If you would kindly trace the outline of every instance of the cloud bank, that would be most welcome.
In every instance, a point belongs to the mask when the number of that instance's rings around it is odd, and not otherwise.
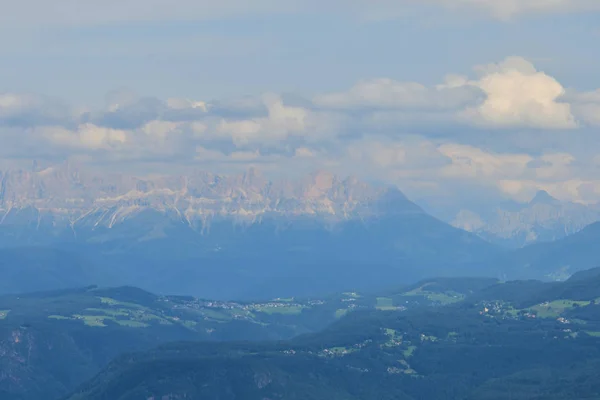
[[[476,66],[463,74],[449,74],[436,85],[382,78],[365,79],[348,88],[307,98],[267,93],[259,97],[225,101],[194,99],[140,97],[127,91],[110,93],[103,109],[86,110],[36,95],[8,93],[0,95],[0,133],[3,143],[0,153],[4,165],[12,160],[37,159],[55,162],[73,158],[95,165],[122,169],[139,166],[150,172],[150,165],[160,165],[161,169],[197,165],[217,171],[241,170],[253,166],[279,174],[291,174],[322,168],[398,185],[414,198],[477,190],[493,192],[503,197],[526,202],[540,188],[561,199],[595,203],[600,197],[599,164],[593,144],[581,145],[582,141],[594,137],[600,124],[600,91],[580,92],[568,88],[524,58],[510,57],[498,62]],[[528,140],[536,146],[523,146]]]

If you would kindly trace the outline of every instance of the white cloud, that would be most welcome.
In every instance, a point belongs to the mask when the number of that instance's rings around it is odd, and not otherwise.
[[[195,162],[216,168],[244,168],[250,165],[265,166],[283,174],[320,166],[345,174],[351,173],[370,179],[384,180],[409,188],[411,193],[433,195],[468,187],[482,188],[517,199],[528,199],[535,190],[544,189],[559,198],[582,201],[600,197],[594,174],[600,173],[590,156],[572,143],[592,135],[589,125],[599,123],[600,91],[580,92],[567,90],[553,77],[536,69],[532,63],[520,57],[509,57],[502,62],[475,67],[475,76],[449,75],[438,85],[426,85],[389,79],[363,80],[346,92],[318,94],[312,100],[268,94],[258,98],[206,103],[193,100],[140,98],[126,92],[113,94],[107,101],[109,112],[71,113],[76,116],[62,124],[34,119],[33,130],[19,130],[4,122],[17,115],[47,115],[45,109],[52,105],[35,96],[9,94],[0,96],[0,118],[5,154],[13,156],[20,147],[23,154],[45,154],[58,157],[85,156],[97,163],[115,160],[133,163],[160,162],[184,165]],[[568,132],[545,132],[556,129],[572,129]],[[593,143],[585,151],[593,153]]]
[[[478,127],[493,128],[573,129],[579,127],[571,109],[571,105],[560,98],[567,92],[557,80],[543,72],[537,71],[532,63],[521,57],[509,57],[499,63],[478,66],[474,68],[479,76],[474,79],[459,75],[448,75],[443,83],[430,87],[414,82],[402,82],[382,78],[360,82],[345,92],[329,93],[316,96],[313,100],[317,106],[348,111],[355,110],[368,113],[365,119],[371,125],[389,125],[422,121],[440,123],[458,122]],[[594,118],[595,103],[587,108],[588,121]]]
[[[208,129],[208,125],[202,122],[195,121],[191,123],[190,124],[190,128],[192,132],[195,137],[199,138],[203,137],[206,133]]]
[[[545,153],[537,157],[526,154],[514,153],[495,153],[471,146],[452,144],[445,144],[439,147],[439,151],[452,159],[452,164],[441,168],[439,177],[443,179],[451,179],[459,181],[470,181],[473,185],[481,187],[493,187],[515,200],[525,202],[530,200],[537,191],[545,190],[553,196],[561,200],[574,201],[582,201],[582,195],[579,188],[586,184],[594,182],[580,178],[582,171],[577,170],[573,165],[576,160],[572,154],[566,153]]]
[[[497,127],[524,127],[550,129],[570,129],[578,127],[572,112],[570,104],[557,101],[566,91],[561,84],[547,74],[537,71],[531,63],[520,57],[510,57],[499,63],[476,68],[483,76],[477,81],[470,83],[480,88],[486,93],[487,98],[481,105],[467,109],[460,114],[461,118],[476,124]]]
[[[167,138],[169,134],[176,133],[180,127],[181,123],[166,121],[162,121],[156,120],[146,123],[141,129],[142,132],[151,137],[156,138],[163,139]]]
[[[187,99],[177,98],[169,98],[166,102],[167,106],[172,109],[180,110],[191,109],[198,109],[203,111],[208,112],[211,105],[203,101],[196,101]]]
[[[384,143],[375,141],[366,143],[362,142],[354,143],[348,146],[347,151],[350,158],[358,162],[367,162],[379,168],[396,168],[405,164],[406,160],[406,147],[401,143]]]
[[[33,96],[18,94],[9,93],[0,94],[0,115],[4,117],[4,116],[8,116],[21,111],[24,109],[30,108],[38,105],[39,102],[37,98]]]
[[[223,119],[217,127],[218,134],[225,137],[230,137],[235,145],[244,145],[256,141],[263,142],[278,141],[286,139],[288,135],[301,134],[305,131],[305,124],[308,114],[307,110],[297,107],[288,107],[284,105],[280,98],[268,95],[264,100],[268,110],[268,116],[263,118],[257,118],[246,120],[238,120],[230,121]]]
[[[345,157],[342,162],[346,170],[363,177],[376,177],[381,180],[398,185],[414,196],[452,196],[461,197],[457,190],[485,190],[489,193],[498,193],[519,201],[528,201],[539,190],[546,190],[559,199],[573,201],[584,201],[583,196],[591,197],[591,188],[597,188],[600,195],[600,184],[596,185],[594,180],[580,178],[583,172],[574,166],[575,158],[572,154],[561,152],[544,153],[537,157],[524,153],[498,153],[473,146],[455,143],[446,143],[438,144],[423,138],[414,138],[408,141],[384,141],[377,139],[365,139],[347,145]],[[588,188],[585,194],[582,188]]]
[[[452,163],[442,168],[441,173],[442,176],[454,178],[496,179],[512,176],[521,176],[527,169],[527,164],[533,160],[532,156],[525,154],[496,154],[473,146],[457,144],[444,144],[439,147],[439,151],[444,155],[451,159]]]
[[[600,126],[600,89],[593,91],[579,93],[575,91],[568,91],[565,96],[565,101],[568,101],[572,104],[573,112],[578,118],[580,120],[591,126]]]
[[[348,144],[341,159],[341,163],[347,171],[351,171],[355,175],[371,179],[375,177],[379,180],[401,185],[404,188],[410,187],[428,191],[437,184],[440,169],[451,161],[440,152],[437,145],[433,142],[421,137],[410,136],[400,140],[389,140],[382,138],[365,138]]]
[[[549,154],[545,154],[539,157],[540,165],[534,168],[533,168],[535,176],[539,179],[553,181],[563,179],[568,179],[572,173],[572,164],[576,159],[572,154],[566,153],[553,153]]]
[[[320,155],[306,148],[301,148],[294,155],[272,154],[264,154],[260,150],[248,151],[239,150],[231,152],[227,152],[220,150],[197,146],[195,150],[194,161],[221,173],[225,172],[240,171],[245,171],[249,168],[256,168],[263,172],[279,176],[286,177],[302,175],[311,172],[327,165],[327,159],[321,158]]]
[[[195,157],[198,161],[205,162],[213,162],[217,161],[220,162],[227,158],[226,157],[225,154],[219,151],[215,150],[208,149],[201,146],[196,146],[196,157]]]
[[[465,84],[456,84],[456,77],[450,76],[446,83],[433,88],[429,88],[421,84],[413,82],[400,82],[385,78],[376,79],[360,82],[346,92],[333,93],[320,95],[314,98],[314,102],[317,106],[342,109],[367,108],[386,108],[423,109],[427,110],[436,109],[455,109],[475,101],[479,94],[477,90]]]
[[[54,144],[67,146],[68,147],[89,149],[91,150],[108,149],[112,149],[126,143],[128,139],[128,133],[125,131],[101,127],[91,124],[82,124],[74,131],[59,127],[41,127],[36,129],[40,134]]]
[[[0,122],[12,119],[15,125],[32,125],[51,121],[57,123],[64,123],[78,114],[75,110],[70,110],[57,100],[44,97],[32,94],[14,93],[0,93]]]
[[[216,125],[214,134],[209,128],[205,135],[211,135],[223,139],[231,139],[236,146],[243,146],[255,144],[274,144],[283,143],[288,139],[296,137],[308,141],[316,141],[327,140],[340,133],[339,127],[342,122],[333,114],[325,112],[311,110],[301,107],[285,105],[280,97],[272,94],[264,95],[263,100],[268,112],[267,116],[248,119],[230,119],[224,118]]]
[[[313,158],[317,156],[317,154],[312,150],[308,148],[304,147],[300,147],[296,149],[295,150],[295,157],[302,158]]]

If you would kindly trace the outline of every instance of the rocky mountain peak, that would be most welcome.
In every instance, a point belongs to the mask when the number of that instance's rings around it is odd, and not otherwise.
[[[539,190],[536,194],[532,199],[529,204],[550,204],[555,205],[560,203],[561,202],[557,199],[551,196],[548,192],[544,190]]]
[[[191,223],[195,220],[206,221],[216,217],[242,219],[252,221],[265,216],[315,216],[340,220],[382,212],[419,209],[416,205],[408,200],[397,188],[379,188],[351,177],[343,179],[328,171],[317,171],[302,179],[272,181],[263,176],[259,170],[252,168],[243,173],[235,175],[219,175],[208,172],[194,171],[187,175],[172,176],[166,175],[140,177],[123,174],[96,174],[66,163],[32,171],[17,170],[0,172],[0,213],[6,215],[24,208],[37,210],[41,219],[47,218],[55,224],[62,220],[71,222],[94,218],[90,223],[113,225],[145,210],[172,213]]]

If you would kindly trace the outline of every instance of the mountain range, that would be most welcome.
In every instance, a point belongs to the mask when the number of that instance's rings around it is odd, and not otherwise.
[[[350,288],[363,289],[380,288],[390,281],[406,283],[449,271],[457,274],[461,269],[501,251],[474,234],[453,227],[429,215],[396,188],[368,184],[351,177],[342,180],[329,172],[318,172],[297,181],[269,181],[253,170],[232,177],[199,172],[184,176],[156,176],[143,179],[122,174],[99,175],[65,164],[40,170],[3,172],[1,176],[0,201],[0,247],[55,248],[72,255],[62,260],[87,260],[80,284],[137,285],[154,292],[192,294],[219,299],[268,297],[329,293]],[[54,287],[32,286],[39,290]]]
[[[389,192],[389,188],[372,186],[353,178],[341,179],[329,172],[318,172],[298,181],[269,181],[252,168],[242,175],[228,176],[197,171],[185,176],[155,176],[140,178],[123,174],[93,174],[65,164],[36,171],[10,171],[0,172],[0,211],[4,214],[0,224],[4,226],[26,222],[38,229],[52,225],[58,233],[60,228],[74,236],[84,229],[113,228],[149,210],[159,212],[187,225],[191,228],[204,233],[210,232],[212,224],[222,218],[230,219],[240,224],[251,224],[266,218],[318,217],[331,223],[359,217],[365,218],[385,212],[374,203]],[[399,195],[393,199],[403,201],[399,212],[420,212],[420,208]],[[140,241],[161,235],[159,230],[140,237]]]
[[[550,195],[545,191],[540,191],[527,203],[505,202],[502,206],[481,212],[474,212],[467,209],[461,210],[451,222],[452,225],[474,233],[488,241],[509,248],[519,248],[529,244],[553,241],[563,238],[579,231],[588,225],[600,220],[600,206],[596,204],[589,205],[558,200]]]
[[[363,182],[353,177],[342,178],[323,170],[296,180],[284,179],[270,181],[253,168],[239,175],[219,175],[194,169],[186,175],[159,175],[140,177],[118,173],[98,173],[67,163],[41,169],[35,164],[31,170],[14,170],[0,171],[0,245],[68,241],[83,235],[86,241],[103,242],[119,236],[142,241],[163,237],[170,224],[180,223],[201,234],[210,233],[214,225],[224,220],[243,227],[266,220],[277,220],[284,226],[290,220],[308,218],[330,227],[345,221],[383,215],[391,212],[422,212],[421,208],[409,201],[398,191],[394,202],[386,208],[378,201],[389,193],[391,187]],[[600,220],[600,206],[560,201],[540,190],[529,203],[506,202],[499,206],[485,210],[472,211],[467,208],[448,220],[453,226],[475,233],[487,241],[511,248],[539,242],[556,240],[577,232],[587,225]],[[140,215],[148,221],[134,230],[115,229],[135,220],[139,226]],[[169,217],[159,224],[152,223],[159,217]]]
[[[260,299],[287,296],[323,295],[344,290],[382,290],[391,282],[406,284],[432,276],[486,276],[505,279],[565,279],[577,271],[600,265],[595,243],[600,234],[595,223],[582,228],[597,217],[594,206],[561,202],[540,191],[528,205],[512,204],[485,224],[480,217],[465,213],[453,223],[464,230],[432,217],[395,187],[369,184],[352,177],[343,179],[327,172],[317,172],[298,180],[270,181],[253,169],[239,175],[218,175],[197,171],[188,175],[137,177],[121,174],[98,174],[66,164],[38,170],[2,171],[0,191],[0,261],[6,278],[0,286],[0,293],[14,293],[98,284],[108,286],[133,285],[158,293],[188,294],[217,299]]]

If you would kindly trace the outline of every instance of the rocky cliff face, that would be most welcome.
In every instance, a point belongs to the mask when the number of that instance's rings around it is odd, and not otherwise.
[[[127,175],[97,175],[65,165],[37,171],[0,171],[0,225],[24,225],[39,227],[70,228],[75,233],[82,227],[101,227],[112,228],[145,211],[157,212],[201,229],[206,229],[215,218],[226,218],[241,222],[252,223],[264,217],[314,217],[333,222],[378,213],[376,201],[393,196],[397,212],[399,206],[410,212],[420,212],[419,208],[408,200],[399,192],[371,186],[354,178],[342,179],[328,172],[318,172],[298,181],[269,181],[253,170],[237,176],[226,176],[197,171],[187,176],[158,176],[141,178]]]

